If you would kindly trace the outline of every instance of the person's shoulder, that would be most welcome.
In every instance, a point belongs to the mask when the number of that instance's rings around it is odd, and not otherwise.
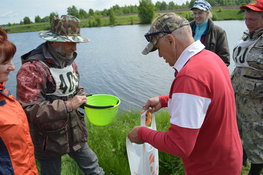
[[[217,25],[212,21],[211,21],[213,24],[213,30],[219,33],[225,33],[225,30],[221,27]]]
[[[226,35],[226,31],[222,28],[219,26],[214,24],[210,31],[210,32],[215,34],[218,38],[223,37],[223,39]]]
[[[218,55],[211,51],[206,49],[204,49],[198,53],[197,56],[203,55],[200,57],[203,58],[208,58],[208,60],[209,60],[211,56],[216,56],[217,58]]]
[[[204,49],[192,57],[189,61],[189,63],[188,70],[189,72],[189,68],[195,77],[197,72],[198,76],[214,75],[216,71],[217,73],[218,71],[219,73],[223,66],[227,68],[224,64],[219,56],[213,52],[206,49]],[[200,71],[201,70],[203,71]]]
[[[34,74],[38,72],[45,72],[47,68],[47,66],[42,62],[38,60],[33,60],[35,61],[24,62],[26,63],[22,64],[18,72],[18,74],[22,73],[23,72],[25,73],[26,72],[30,74]]]
[[[206,49],[204,49],[202,50],[191,58],[191,61],[192,59],[194,63],[195,61],[195,64],[199,66],[203,66],[204,64],[208,65],[213,64],[211,63],[215,60],[214,59],[218,59],[219,58],[218,55],[211,51]],[[213,59],[211,59],[212,57]],[[210,67],[209,65],[208,67]]]
[[[22,64],[21,67],[21,68],[30,67],[36,67],[40,65],[41,64],[42,64],[40,60],[31,60],[33,61],[28,61]]]
[[[215,25],[216,30],[218,30],[220,32],[225,32],[225,30],[221,27],[217,25]]]

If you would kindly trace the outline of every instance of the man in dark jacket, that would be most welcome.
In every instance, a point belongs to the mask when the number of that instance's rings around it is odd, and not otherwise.
[[[22,65],[17,75],[17,99],[21,102],[29,120],[31,133],[35,149],[35,155],[40,164],[41,171],[41,175],[60,175],[61,169],[61,156],[67,154],[75,160],[85,175],[95,174],[102,175],[104,174],[103,168],[99,167],[97,156],[89,147],[87,143],[87,129],[84,120],[83,114],[78,111],[79,107],[86,102],[86,94],[83,89],[79,85],[79,75],[75,59],[77,55],[76,48],[76,43],[88,42],[88,39],[81,37],[80,32],[79,19],[73,16],[67,15],[62,15],[61,18],[55,18],[52,22],[51,31],[45,32],[40,32],[40,37],[48,41],[39,46],[35,49],[22,56]]]

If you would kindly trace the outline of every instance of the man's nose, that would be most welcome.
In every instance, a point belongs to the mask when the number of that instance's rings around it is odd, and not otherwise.
[[[160,52],[158,48],[158,53],[159,57],[163,57],[162,56]]]

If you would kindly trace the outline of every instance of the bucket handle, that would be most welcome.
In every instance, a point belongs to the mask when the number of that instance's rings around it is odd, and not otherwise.
[[[103,109],[115,107],[113,105],[107,106],[96,106],[85,104],[83,104],[85,107],[97,109]]]
[[[98,109],[105,109],[114,107],[114,105],[104,106],[97,106],[89,105],[85,103],[85,104],[82,105],[89,108]],[[86,97],[91,96],[94,94],[89,94],[87,95],[86,96]],[[116,106],[119,102],[119,99],[116,104]]]

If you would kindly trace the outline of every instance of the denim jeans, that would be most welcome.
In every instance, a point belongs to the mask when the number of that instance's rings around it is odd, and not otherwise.
[[[103,169],[99,166],[97,157],[95,153],[89,148],[88,144],[84,144],[86,145],[82,148],[76,151],[68,153],[69,156],[75,160],[79,167],[82,171],[84,175],[104,175],[104,173]],[[38,159],[38,160],[40,164],[40,174],[43,175],[60,175],[61,171],[61,156],[57,157],[48,159]]]

